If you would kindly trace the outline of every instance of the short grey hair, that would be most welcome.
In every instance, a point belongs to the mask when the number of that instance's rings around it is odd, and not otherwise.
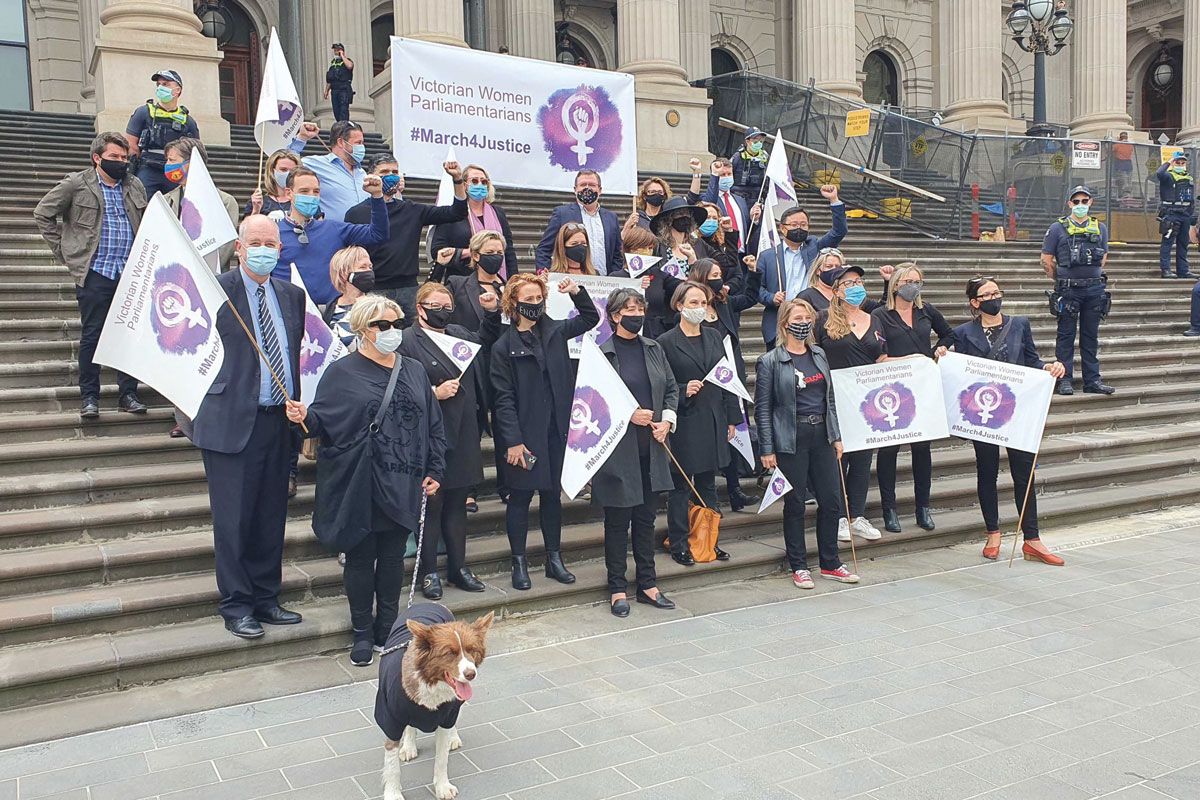
[[[625,305],[631,300],[645,308],[646,304],[645,298],[639,291],[628,288],[621,288],[614,291],[609,295],[606,307],[606,313],[610,319],[616,314],[622,311]]]
[[[360,336],[364,334],[372,321],[382,318],[383,313],[388,310],[394,311],[399,319],[404,319],[404,312],[398,303],[385,296],[377,294],[367,294],[357,300],[351,308],[348,318],[349,327],[353,333]]]

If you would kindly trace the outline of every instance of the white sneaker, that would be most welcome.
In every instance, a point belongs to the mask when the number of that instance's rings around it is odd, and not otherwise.
[[[854,520],[850,527],[855,534],[866,540],[879,540],[882,536],[880,531],[872,526],[870,522],[864,517],[859,517]]]
[[[837,537],[839,542],[847,542],[851,541],[851,536],[850,527],[847,518],[840,518],[838,526],[838,535]]]
[[[815,584],[812,578],[810,571],[806,570],[795,570],[792,574],[793,583],[797,588],[802,589],[810,590],[815,588]]]

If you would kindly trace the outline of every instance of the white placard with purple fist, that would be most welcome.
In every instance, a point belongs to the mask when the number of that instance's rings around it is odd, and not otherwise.
[[[949,436],[942,396],[942,385],[937,364],[931,358],[913,357],[883,363],[843,369],[832,370],[831,374],[844,451],[851,452],[939,439]]]
[[[567,275],[559,273],[546,273],[547,280],[546,315],[552,319],[563,320],[574,318],[578,312],[570,295],[558,291],[557,284],[568,277],[587,292],[596,307],[601,322],[585,335],[568,341],[570,358],[579,359],[584,336],[601,346],[615,334],[606,312],[609,295],[618,289],[625,288],[640,292],[640,280],[608,276],[582,275]]]
[[[1038,452],[1055,382],[1048,371],[949,352],[939,360],[945,410],[951,435],[965,439],[986,442],[1029,452]]]

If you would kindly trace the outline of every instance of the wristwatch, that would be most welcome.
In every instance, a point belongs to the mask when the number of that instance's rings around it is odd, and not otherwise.
[[[460,185],[466,182],[465,181],[464,179],[458,179],[456,180],[452,180],[453,185]]]

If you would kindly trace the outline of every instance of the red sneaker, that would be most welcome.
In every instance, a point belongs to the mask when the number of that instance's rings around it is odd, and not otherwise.
[[[821,569],[821,576],[825,578],[848,584],[854,584],[859,582],[859,576],[850,572],[843,564],[834,570]]]

